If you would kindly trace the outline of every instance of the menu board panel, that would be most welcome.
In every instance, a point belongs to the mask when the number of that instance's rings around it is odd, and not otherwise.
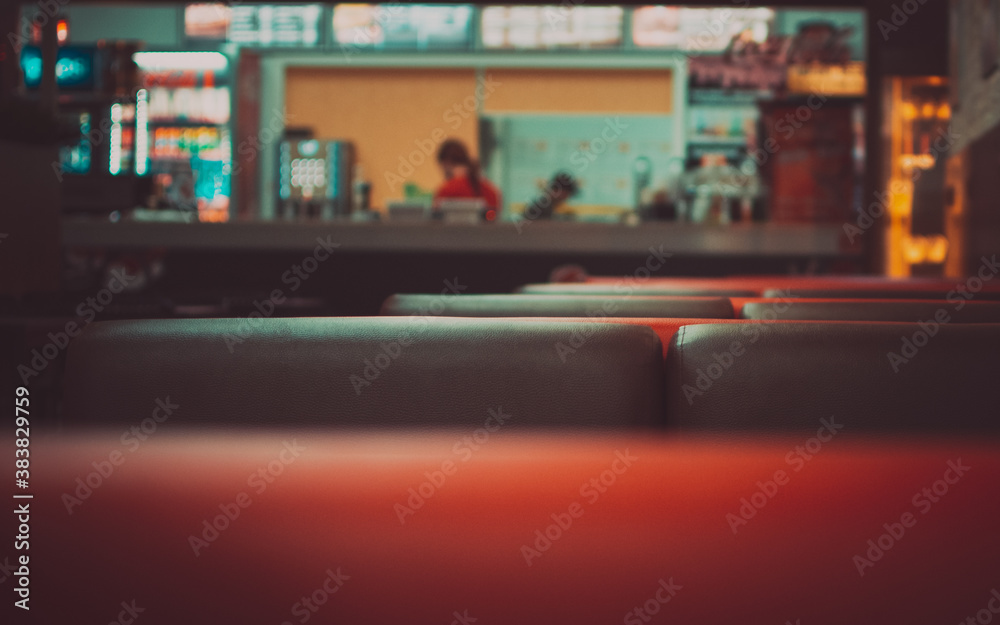
[[[211,40],[224,41],[227,37],[232,15],[232,10],[230,6],[220,3],[197,3],[186,5],[184,19],[185,36],[191,39]]]
[[[267,47],[272,46],[304,46],[308,47],[320,45],[322,5],[241,5],[232,7],[231,22],[229,26],[228,41],[236,44]]]
[[[471,47],[473,6],[469,5],[340,4],[335,7],[333,15],[333,29],[335,42],[341,45],[407,49],[451,49]]]
[[[755,41],[764,41],[770,33],[775,17],[775,11],[767,8],[689,8],[662,6],[637,7],[633,13],[632,27],[634,44],[638,47],[676,49],[694,53],[720,52],[726,49],[735,36],[745,32]]]
[[[620,7],[570,7],[563,5],[546,6],[489,6],[482,9],[482,40],[484,48],[497,49],[593,48],[617,47],[621,45],[624,10]]]

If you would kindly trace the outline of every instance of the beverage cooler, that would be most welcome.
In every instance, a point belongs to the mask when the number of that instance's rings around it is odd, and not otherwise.
[[[229,63],[226,56],[218,52],[138,52],[133,57],[140,71],[140,82],[147,95],[146,110],[148,129],[145,138],[148,148],[148,172],[151,178],[150,208],[196,211],[200,221],[225,221],[229,218],[231,164]]]
[[[62,46],[57,50],[56,79],[60,92],[58,103],[60,117],[65,126],[77,129],[79,138],[60,148],[59,161],[52,164],[54,177],[62,184],[62,210],[71,213],[86,212],[108,214],[132,209],[142,202],[146,193],[145,165],[146,159],[146,90],[135,88],[135,74],[127,61],[137,45],[127,41],[93,46]],[[30,96],[37,93],[41,82],[42,66],[41,53],[38,47],[29,45],[22,49],[20,58],[25,90]]]

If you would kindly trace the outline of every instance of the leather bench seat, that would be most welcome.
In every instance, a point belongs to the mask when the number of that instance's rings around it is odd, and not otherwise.
[[[522,623],[625,624],[648,623],[729,623],[737,613],[741,622],[758,624],[815,623],[957,623],[996,603],[1000,513],[995,491],[1000,479],[1000,449],[995,441],[867,439],[846,427],[800,465],[796,449],[814,449],[806,436],[714,440],[707,438],[551,434],[523,436],[500,429],[468,456],[464,440],[472,431],[425,434],[318,432],[308,435],[161,432],[150,438],[102,481],[94,466],[119,447],[119,432],[47,442],[33,439],[31,525],[31,608],[39,623],[112,623],[125,600],[145,610],[135,623],[298,623],[362,623]],[[67,500],[92,473],[98,487],[78,505]],[[45,597],[58,590],[60,600],[34,602]]]
[[[516,289],[516,293],[533,294],[570,295],[622,295],[627,294],[649,296],[702,297],[758,297],[762,292],[756,289],[706,285],[677,285],[653,283],[638,283],[625,280],[620,283],[545,283],[524,285]]]
[[[710,324],[724,324],[750,327],[739,330],[747,337],[755,337],[767,331],[767,326],[778,324],[811,324],[821,327],[825,325],[848,324],[854,322],[843,320],[829,320],[825,321],[784,319],[722,319],[676,318],[606,317],[579,318],[574,317],[540,317],[536,318],[518,318],[526,321],[615,324],[635,325],[649,327],[658,335],[663,346],[663,354],[667,353],[675,336],[680,329],[687,326]],[[868,323],[878,325],[886,322],[873,321]]]
[[[827,322],[760,322],[767,325],[709,324],[686,326],[677,331],[667,352],[667,412],[670,424],[684,430],[771,431],[815,429],[820,418],[835,418],[844,423],[846,431],[882,430],[899,432],[1000,430],[997,387],[1000,380],[1000,324],[919,324]]]
[[[555,284],[548,288],[555,289],[606,288],[619,289],[632,288],[636,293],[643,289],[695,293],[731,293],[730,297],[761,297],[770,298],[791,296],[800,298],[851,299],[961,299],[960,288],[965,291],[974,286],[981,289],[974,294],[973,300],[997,301],[1000,297],[1000,280],[979,280],[977,284],[966,285],[966,280],[955,278],[923,278],[895,279],[878,276],[785,276],[737,276],[710,278],[653,276],[647,279],[637,279],[631,276],[617,277],[590,277],[586,283]]]
[[[869,288],[791,288],[792,293],[795,298],[851,299],[898,299],[911,300],[930,299],[941,300],[953,303],[966,299],[959,295],[952,284],[952,287],[928,288],[885,288],[881,287]],[[974,295],[973,300],[1000,301],[1000,291],[988,290],[984,289]],[[762,297],[767,298],[782,297],[787,295],[788,288],[782,289],[767,289],[763,291]]]
[[[540,317],[538,318],[524,318],[525,321],[569,323],[614,324],[644,326],[654,331],[660,339],[665,355],[677,332],[683,327],[690,325],[711,324],[725,324],[748,325],[758,327],[773,323],[801,323],[796,321],[760,321],[740,319],[665,318],[619,317],[598,317],[588,318],[566,317],[554,317],[548,318]],[[566,358],[571,357],[571,353],[567,352]],[[763,330],[751,330],[756,333]]]
[[[948,291],[966,282],[959,278],[889,278],[882,276],[848,275],[748,275],[744,276],[709,277],[655,276],[643,279],[630,276],[591,276],[583,285],[634,285],[661,288],[692,289],[742,289],[762,292],[768,289],[845,289],[882,290]],[[1000,292],[1000,281],[984,280],[982,286],[983,291]]]
[[[735,315],[730,300],[720,297],[682,297],[603,295],[552,295],[530,294],[465,295],[447,296],[428,294],[398,294],[388,298],[382,305],[381,314],[389,316],[429,315],[459,317],[583,317],[605,316],[622,317],[701,318],[732,319]]]
[[[1000,322],[1000,302],[976,301],[964,301],[952,303],[940,300],[830,300],[786,299],[778,301],[762,299],[755,301],[744,301],[739,307],[739,316],[745,319],[828,320],[910,322],[931,321],[950,323],[991,323]]]
[[[534,322],[521,320],[380,317],[376,318],[308,318],[157,320],[93,323],[73,342],[67,357],[65,412],[73,425],[139,424],[167,397],[180,408],[170,422],[205,425],[272,426],[480,426],[498,406],[513,416],[514,427],[549,426],[595,427],[652,426],[662,423],[663,360],[661,343],[651,328],[634,325]],[[562,358],[559,347],[570,343],[575,335],[585,337],[586,347],[570,359]]]

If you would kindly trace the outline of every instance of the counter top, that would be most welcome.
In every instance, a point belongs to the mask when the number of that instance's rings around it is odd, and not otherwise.
[[[159,247],[188,250],[277,251],[312,250],[317,244],[317,237],[338,245],[341,252],[400,252],[514,254],[575,253],[625,255],[646,253],[650,247],[677,255],[692,256],[843,256],[857,253],[843,248],[840,225],[741,224],[726,226],[655,222],[631,226],[612,224],[557,222],[533,222],[457,225],[436,223],[326,222],[271,222],[189,223],[124,221],[115,223],[66,219],[62,226],[63,246],[78,248],[96,247],[121,249]]]

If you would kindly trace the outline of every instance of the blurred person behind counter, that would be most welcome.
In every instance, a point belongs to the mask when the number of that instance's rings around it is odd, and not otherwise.
[[[437,161],[442,170],[445,180],[438,188],[433,197],[433,206],[436,213],[440,210],[442,201],[449,200],[469,200],[482,199],[485,210],[484,218],[488,221],[494,221],[499,217],[500,207],[500,194],[496,187],[481,174],[478,162],[472,159],[464,143],[456,139],[447,139],[441,145],[437,154]]]

